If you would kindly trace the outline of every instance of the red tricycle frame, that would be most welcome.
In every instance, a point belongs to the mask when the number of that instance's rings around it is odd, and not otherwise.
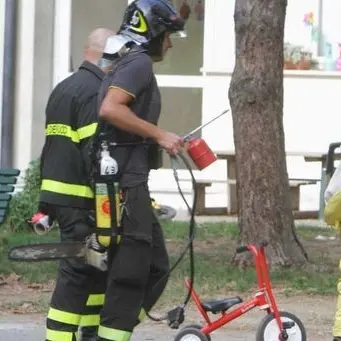
[[[202,333],[207,335],[226,324],[258,306],[261,310],[265,310],[269,314],[273,314],[279,327],[281,340],[286,340],[288,336],[281,320],[280,315],[272,289],[271,282],[269,276],[269,271],[264,250],[265,244],[264,242],[259,248],[251,244],[246,246],[242,246],[237,249],[237,253],[248,251],[252,252],[256,269],[258,288],[253,298],[245,302],[238,307],[228,312],[222,311],[220,317],[212,321],[203,307],[200,299],[193,287],[191,291],[191,284],[189,280],[185,278],[185,285],[191,292],[191,296],[195,303],[198,310],[204,318],[207,323],[200,330]]]

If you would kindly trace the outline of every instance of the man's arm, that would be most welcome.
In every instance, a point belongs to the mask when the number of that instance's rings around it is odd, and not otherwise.
[[[129,62],[116,70],[112,83],[101,105],[99,112],[100,118],[120,129],[146,138],[150,138],[154,140],[169,152],[174,153],[178,152],[183,144],[182,139],[175,134],[167,132],[151,123],[140,118],[129,108],[130,103],[148,86],[152,72],[151,62],[147,59],[143,58]]]
[[[183,139],[175,134],[166,131],[140,118],[133,113],[128,106],[133,97],[121,89],[110,88],[102,103],[99,114],[102,119],[114,125],[120,129],[146,138],[150,138],[154,140],[170,154],[174,154],[178,152],[184,144]]]

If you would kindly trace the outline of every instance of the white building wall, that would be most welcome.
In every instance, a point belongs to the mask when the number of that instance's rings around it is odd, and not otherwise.
[[[54,86],[68,75],[69,70],[70,56],[70,48],[71,26],[71,10],[72,0],[54,0],[54,10],[53,33],[53,86]]]
[[[35,0],[36,2],[34,52],[34,66],[33,89],[33,110],[32,114],[33,118],[32,140],[31,149],[31,159],[35,159],[40,156],[42,147],[45,140],[44,130],[45,126],[45,109],[49,95],[52,89],[53,81],[53,32],[54,10],[54,0]]]
[[[53,71],[53,44],[54,0],[34,0],[30,1],[22,0],[19,3],[17,36],[15,102],[14,151],[14,167],[19,167],[22,171],[26,169],[30,161],[40,156],[42,147],[44,142],[45,110],[46,104],[53,85],[52,75]]]
[[[5,1],[0,1],[0,75],[4,74],[3,73],[3,67],[4,47],[4,36],[5,16]],[[0,111],[0,123],[2,119],[2,100],[3,80],[1,76],[0,83],[0,104],[1,102]],[[1,128],[0,130],[0,151],[1,149]],[[1,122],[0,124],[0,129],[1,127]],[[1,159],[1,154],[0,157]]]
[[[17,39],[16,74],[14,126],[14,166],[23,170],[26,168],[31,159],[32,132],[34,128],[33,115],[33,90],[34,68],[35,15],[36,9],[36,1],[21,0],[19,2]]]

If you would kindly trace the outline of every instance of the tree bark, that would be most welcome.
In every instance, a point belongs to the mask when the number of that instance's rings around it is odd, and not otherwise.
[[[234,17],[235,25],[236,51],[236,62],[229,89],[229,98],[232,111],[237,169],[237,191],[239,211],[240,243],[244,244],[265,241],[270,242],[267,248],[268,262],[275,265],[287,266],[306,264],[307,256],[295,233],[293,213],[291,207],[285,151],[285,143],[283,123],[283,74],[284,60],[283,51],[284,29],[287,0],[236,0]],[[239,255],[235,259],[240,265],[247,263],[246,255]]]

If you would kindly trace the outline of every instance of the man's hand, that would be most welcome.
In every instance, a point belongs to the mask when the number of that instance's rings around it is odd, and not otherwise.
[[[157,143],[169,153],[171,154],[175,154],[179,152],[180,150],[184,145],[184,139],[175,134],[166,131],[162,131],[157,139]]]

